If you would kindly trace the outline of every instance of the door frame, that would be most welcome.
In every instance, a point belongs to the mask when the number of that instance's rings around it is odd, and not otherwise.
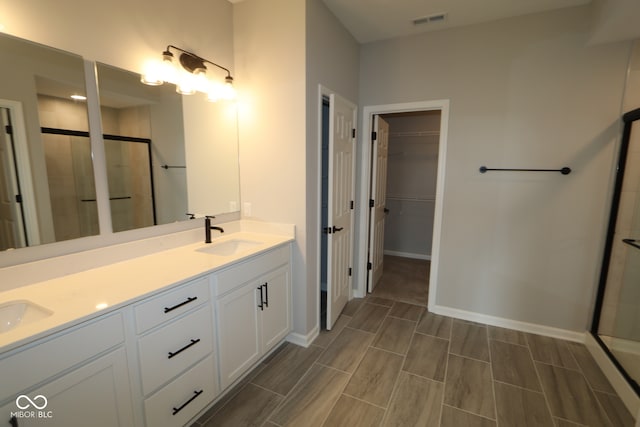
[[[435,204],[431,264],[429,282],[428,306],[430,310],[435,306],[436,302],[438,272],[442,222],[447,143],[448,135],[449,107],[451,102],[447,99],[367,106],[363,107],[360,140],[360,153],[358,157],[360,174],[358,178],[356,195],[359,199],[356,204],[360,209],[356,212],[357,220],[356,239],[355,243],[356,259],[354,268],[355,278],[354,297],[366,297],[367,287],[367,269],[368,237],[370,214],[368,206],[371,175],[371,157],[372,153],[370,137],[373,130],[373,116],[382,114],[437,110],[441,112]]]

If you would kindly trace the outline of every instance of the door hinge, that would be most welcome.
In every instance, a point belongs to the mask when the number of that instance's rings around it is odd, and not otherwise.
[[[377,133],[376,131],[372,131],[372,133],[371,137],[372,141],[376,141],[377,139]]]
[[[375,206],[375,202],[374,199],[370,199],[369,203],[369,207],[371,207],[371,208]]]
[[[322,231],[323,231],[324,234],[331,234],[332,232],[332,228],[330,227],[324,227]]]
[[[6,124],[5,129],[6,134],[11,135],[13,135],[12,129],[12,125],[7,125]]]
[[[16,203],[21,203],[23,202],[21,194],[17,194],[15,195]]]
[[[369,262],[367,264],[367,270],[372,270],[372,264],[373,263]]]
[[[356,130],[354,127],[352,130],[352,138],[356,138]]]
[[[352,276],[352,269],[350,266],[348,269],[348,276]]]
[[[354,208],[354,202],[352,199],[350,202],[350,209],[353,210]]]

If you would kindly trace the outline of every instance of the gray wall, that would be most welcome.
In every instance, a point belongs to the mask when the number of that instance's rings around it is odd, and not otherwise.
[[[368,44],[361,49],[360,106],[440,99],[450,99],[450,111],[439,271],[436,284],[436,305],[469,312],[583,332],[589,321],[601,257],[609,200],[613,161],[618,139],[620,110],[630,43],[588,46],[589,7],[580,7]],[[478,173],[479,165],[495,167],[528,167],[551,168],[571,166],[572,175],[516,173]]]

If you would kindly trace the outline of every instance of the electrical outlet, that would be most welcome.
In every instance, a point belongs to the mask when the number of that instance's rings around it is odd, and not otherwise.
[[[244,202],[243,207],[244,212],[243,216],[246,217],[251,217],[252,215],[252,204],[249,202]]]

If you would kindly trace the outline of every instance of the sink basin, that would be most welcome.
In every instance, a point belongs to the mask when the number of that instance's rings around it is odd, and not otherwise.
[[[238,239],[231,239],[223,242],[208,244],[205,246],[197,249],[197,251],[210,254],[224,256],[230,256],[239,254],[263,244],[262,242],[250,240]]]
[[[24,324],[30,323],[50,316],[53,312],[29,301],[25,300],[18,300],[0,304],[0,333],[6,332]]]

